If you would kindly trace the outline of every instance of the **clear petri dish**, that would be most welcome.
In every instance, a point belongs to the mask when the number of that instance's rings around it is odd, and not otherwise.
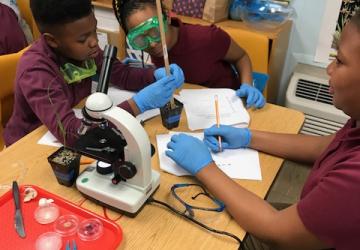
[[[103,233],[103,226],[102,222],[98,219],[94,218],[90,218],[92,219],[87,219],[83,221],[79,224],[78,233],[79,238],[84,241],[92,241],[98,239]]]
[[[51,249],[52,250],[60,250],[62,246],[62,236],[55,232],[48,232],[41,234],[37,239],[35,245],[35,249],[38,250],[47,250]]]
[[[74,235],[77,232],[79,224],[79,220],[77,216],[70,214],[66,215],[64,215],[59,217],[55,222],[54,224],[54,228],[55,232],[59,233],[61,236],[65,237]]]
[[[34,213],[34,217],[37,222],[41,224],[48,224],[54,222],[59,216],[59,208],[56,204],[50,203],[50,204],[43,206],[38,206],[35,211]]]

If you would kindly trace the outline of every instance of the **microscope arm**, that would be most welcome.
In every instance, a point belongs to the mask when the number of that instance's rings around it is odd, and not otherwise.
[[[88,197],[111,208],[124,212],[133,217],[139,212],[147,200],[156,190],[160,183],[160,174],[151,168],[151,146],[148,135],[136,118],[121,108],[114,106],[110,98],[106,95],[109,82],[112,60],[114,59],[116,52],[112,47],[106,47],[104,53],[104,60],[101,71],[97,92],[88,97],[83,112],[90,124],[93,122],[101,123],[103,120],[107,120],[114,124],[121,133],[126,141],[126,145],[124,149],[124,162],[126,166],[131,166],[131,172],[126,179],[114,185],[114,179],[109,175],[102,175],[90,167],[80,175],[76,182],[76,185],[79,191]],[[84,123],[84,129],[79,130],[81,134],[85,134],[88,126]],[[122,170],[126,169],[119,167]]]
[[[113,123],[123,135],[127,143],[125,150],[125,160],[130,162],[135,165],[137,172],[133,178],[127,180],[126,184],[130,184],[139,189],[146,192],[151,184],[151,148],[149,138],[146,132],[139,122],[130,114],[126,111],[118,107],[112,105],[112,102],[108,96],[103,93],[97,92],[88,97],[85,106],[87,113],[92,117],[99,119],[103,118]]]

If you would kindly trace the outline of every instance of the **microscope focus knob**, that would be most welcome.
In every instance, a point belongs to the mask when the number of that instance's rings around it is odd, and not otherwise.
[[[135,165],[130,162],[124,161],[123,161],[119,167],[119,175],[125,179],[130,179],[135,176],[135,175],[137,172]]]

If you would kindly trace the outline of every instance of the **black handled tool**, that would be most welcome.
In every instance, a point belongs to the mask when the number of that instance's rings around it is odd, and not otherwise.
[[[15,208],[15,216],[14,221],[15,219],[15,227],[16,231],[21,238],[25,238],[26,234],[25,234],[23,218],[22,216],[20,202],[20,196],[19,189],[18,185],[16,181],[13,181],[12,187],[12,191],[14,200]]]
[[[114,46],[110,45],[106,45],[104,50],[103,61],[102,67],[100,72],[99,81],[97,88],[97,92],[101,92],[107,94],[109,81],[110,79],[112,64],[114,60],[116,57],[117,52],[117,48]]]

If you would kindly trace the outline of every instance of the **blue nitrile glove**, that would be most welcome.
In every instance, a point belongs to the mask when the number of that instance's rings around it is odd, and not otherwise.
[[[210,153],[208,149],[202,141],[194,137],[184,134],[180,134],[171,136],[171,141],[167,144],[168,150],[164,153],[173,160],[180,166],[189,172],[193,175],[195,175],[203,168],[213,161]]]
[[[134,100],[141,113],[150,109],[163,107],[167,103],[169,102],[176,88],[174,76],[167,76],[152,84],[139,91],[136,95],[133,96],[133,100]]]
[[[261,92],[257,89],[256,88],[249,85],[250,84],[242,83],[240,87],[236,92],[236,95],[240,97],[246,97],[246,107],[248,108],[252,106],[253,106],[256,108],[262,108],[265,104],[265,99]]]
[[[220,125],[218,128],[215,124],[214,126],[204,130],[204,141],[207,146],[214,152],[219,152],[220,147],[218,141],[218,136],[221,136],[221,143],[222,149],[226,149],[245,148],[249,146],[251,139],[251,131],[247,128],[236,128],[231,126],[225,125]]]
[[[138,60],[130,57],[127,57],[125,58],[121,61],[122,63],[127,65],[131,63],[140,63],[142,62]]]
[[[183,84],[185,79],[184,80],[184,75],[182,69],[176,64],[170,64],[170,72],[175,78],[176,88],[180,88]],[[154,75],[157,81],[158,80],[166,76],[166,71],[164,67],[163,67],[155,70]]]

